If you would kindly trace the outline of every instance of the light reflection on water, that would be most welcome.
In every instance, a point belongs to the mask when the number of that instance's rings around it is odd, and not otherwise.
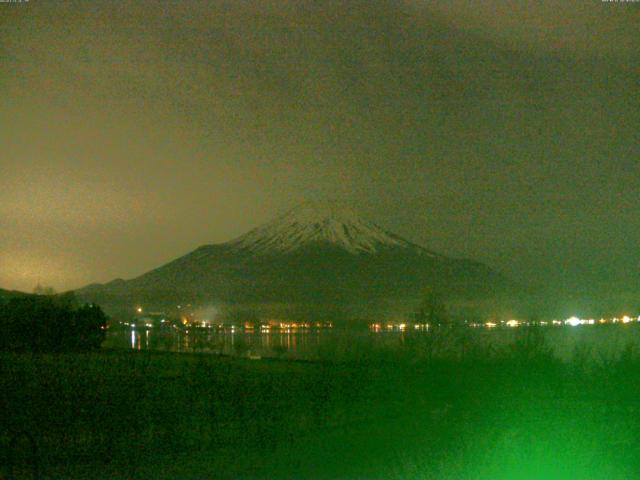
[[[334,332],[326,330],[288,331],[246,332],[238,329],[225,331],[197,330],[173,331],[166,332],[148,329],[131,329],[118,331],[109,331],[106,339],[105,346],[111,348],[129,348],[135,350],[145,350],[149,349],[182,352],[205,352],[218,354],[235,355],[281,356],[288,355],[305,358],[317,356],[318,350],[324,345],[331,345],[336,339]]]
[[[278,330],[255,332],[238,329],[225,331],[205,330],[172,331],[131,329],[109,332],[104,346],[112,348],[129,348],[135,350],[160,350],[180,352],[198,352],[218,354],[311,359],[322,358],[335,358],[382,347],[401,350],[415,346],[415,342],[406,342],[410,337],[419,340],[430,334],[425,332],[373,332],[365,330],[320,329],[316,330]],[[603,327],[554,327],[544,328],[546,345],[559,357],[568,359],[577,352],[596,359],[605,356],[617,355],[629,348],[640,349],[640,325],[612,325]],[[518,329],[489,330],[469,330],[468,341],[484,346],[507,347],[517,338]]]

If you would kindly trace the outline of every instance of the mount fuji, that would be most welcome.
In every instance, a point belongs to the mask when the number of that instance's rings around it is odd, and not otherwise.
[[[491,297],[509,288],[510,282],[504,276],[479,262],[446,257],[409,241],[359,217],[354,211],[329,202],[306,202],[237,238],[222,244],[205,245],[169,263],[130,280],[118,279],[108,283],[91,285],[75,292],[81,298],[99,303],[111,311],[141,303],[161,308],[178,303],[209,304],[213,302],[250,305],[319,305],[340,306],[381,302],[410,301],[417,298],[428,287],[436,289],[449,298],[484,298]]]
[[[363,220],[352,210],[327,202],[307,202],[268,223],[251,231],[235,240],[230,242],[230,246],[238,250],[246,250],[258,255],[280,254],[293,251],[311,245],[330,245],[352,254],[367,254],[374,255],[385,249],[394,248],[412,249],[426,253],[426,250],[384,230],[378,226]]]

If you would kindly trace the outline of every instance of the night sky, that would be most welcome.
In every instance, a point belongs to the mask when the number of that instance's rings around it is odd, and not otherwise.
[[[383,227],[446,255],[478,259],[522,282],[583,291],[640,290],[640,79],[640,3],[603,2],[599,0],[515,2],[345,1],[54,1],[32,0],[27,3],[0,3],[0,288],[31,291],[38,282],[62,290],[140,274],[204,244],[229,240],[304,199],[330,198],[346,203]]]

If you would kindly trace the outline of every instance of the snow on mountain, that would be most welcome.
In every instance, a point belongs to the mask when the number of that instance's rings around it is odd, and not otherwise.
[[[373,223],[363,220],[352,210],[330,202],[306,202],[267,223],[252,230],[229,243],[230,247],[249,251],[256,255],[289,252],[310,244],[327,243],[338,247],[352,254],[373,254],[384,248],[395,247],[406,248],[430,255],[435,255],[426,250],[386,231]]]

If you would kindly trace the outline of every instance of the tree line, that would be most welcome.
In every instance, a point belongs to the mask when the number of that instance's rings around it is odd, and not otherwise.
[[[64,294],[60,295],[27,295],[10,298],[4,301],[0,300],[0,350],[22,352],[48,352],[89,351],[99,349],[105,337],[107,317],[99,306],[92,304],[79,306],[73,294]]]

